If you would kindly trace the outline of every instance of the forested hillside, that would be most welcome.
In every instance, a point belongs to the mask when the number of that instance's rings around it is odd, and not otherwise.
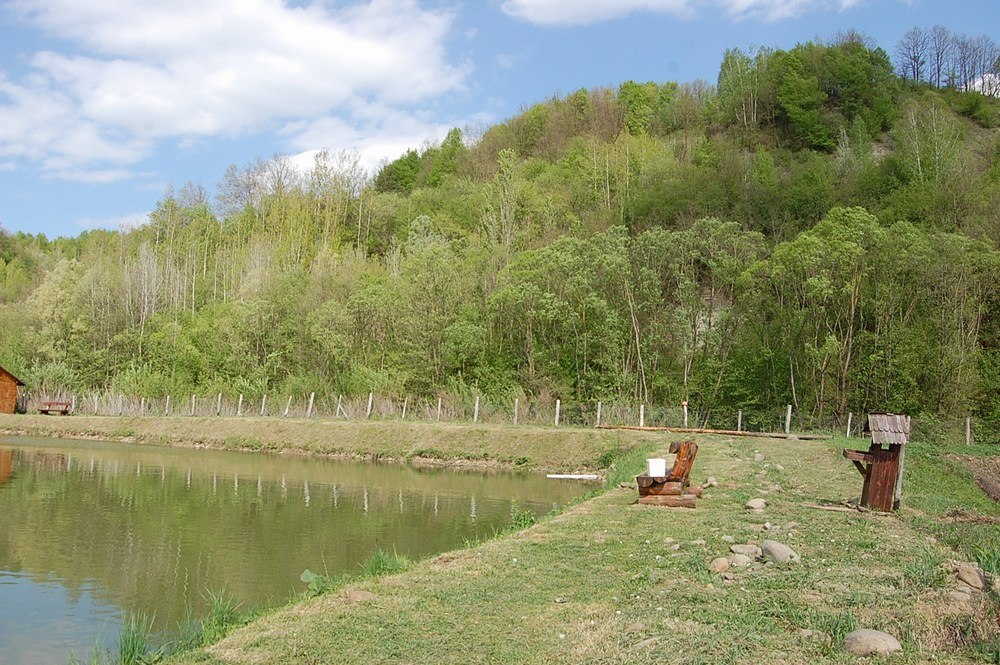
[[[632,82],[551,99],[483,132],[453,130],[441,144],[409,152],[368,178],[353,154],[320,154],[311,173],[301,174],[280,156],[228,169],[212,193],[193,183],[164,194],[146,226],[120,232],[92,231],[71,239],[0,235],[0,363],[40,390],[109,388],[149,398],[196,393],[293,394],[481,395],[497,401],[523,397],[675,403],[687,398],[704,420],[789,403],[820,421],[875,408],[946,417],[973,413],[1000,419],[1000,102],[975,90],[997,77],[997,45],[945,33],[952,49],[936,75],[905,41],[890,47],[897,59],[855,34],[784,50],[727,51],[716,83]]]

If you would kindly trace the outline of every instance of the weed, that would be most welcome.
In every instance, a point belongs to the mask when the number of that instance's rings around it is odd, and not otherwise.
[[[118,641],[118,655],[117,662],[121,665],[144,665],[157,662],[162,656],[162,651],[153,649],[151,643],[153,632],[154,617],[138,611],[138,613],[129,613],[124,621]]]
[[[300,580],[308,585],[306,593],[307,597],[314,597],[327,592],[337,587],[339,583],[338,578],[327,575],[316,573],[306,568],[300,577]]]
[[[522,510],[515,501],[511,503],[511,526],[513,530],[521,530],[534,525],[537,521],[537,516],[531,510]]]
[[[364,575],[368,577],[379,577],[394,574],[409,568],[412,564],[408,558],[395,552],[391,554],[379,549],[360,565]]]
[[[201,642],[206,645],[219,640],[233,627],[244,622],[244,618],[239,611],[240,603],[224,589],[217,592],[207,591],[205,597],[209,604],[208,614],[201,620]]]

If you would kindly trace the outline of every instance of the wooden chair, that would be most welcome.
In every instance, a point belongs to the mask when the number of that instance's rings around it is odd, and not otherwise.
[[[62,402],[50,401],[48,402],[43,402],[41,406],[38,410],[40,414],[49,415],[57,414],[60,415],[69,415],[72,405],[70,402]]]
[[[676,455],[673,466],[666,477],[652,477],[644,473],[636,477],[639,493],[639,503],[645,505],[653,505],[694,508],[696,499],[702,494],[701,487],[690,487],[689,478],[698,449],[698,445],[692,441],[675,442],[670,445],[669,452]]]

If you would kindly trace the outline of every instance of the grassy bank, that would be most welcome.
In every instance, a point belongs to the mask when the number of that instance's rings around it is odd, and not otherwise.
[[[954,604],[945,593],[952,580],[941,564],[953,558],[970,559],[996,536],[1000,507],[971,491],[969,474],[938,451],[915,444],[909,453],[908,506],[895,516],[821,510],[810,505],[835,504],[860,492],[860,475],[839,455],[843,442],[794,442],[703,437],[694,476],[715,475],[720,485],[706,492],[695,510],[639,507],[633,490],[616,488],[528,529],[417,564],[402,574],[368,580],[274,612],[234,632],[221,642],[178,659],[177,663],[365,663],[379,661],[415,663],[606,663],[855,662],[840,648],[843,635],[857,627],[883,629],[897,636],[906,650],[890,662],[997,662],[1000,652],[997,597],[979,593],[971,604]],[[801,563],[734,569],[729,582],[708,569],[708,562],[729,552],[729,537],[739,544],[768,537],[790,544],[802,557]],[[767,498],[765,514],[752,514],[741,507],[751,497]],[[983,519],[962,522],[963,533],[951,532],[957,510]]]
[[[17,415],[0,415],[0,433],[47,437],[89,438],[157,445],[197,446],[217,449],[265,452],[283,452],[489,466],[513,467],[539,471],[579,471],[605,469],[615,456],[641,442],[656,440],[653,434],[584,429],[382,421],[334,421],[268,418],[108,417]]]

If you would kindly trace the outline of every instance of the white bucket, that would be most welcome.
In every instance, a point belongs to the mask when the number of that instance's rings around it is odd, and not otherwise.
[[[666,460],[661,458],[657,458],[655,459],[646,459],[647,463],[648,475],[651,477],[666,477]]]

